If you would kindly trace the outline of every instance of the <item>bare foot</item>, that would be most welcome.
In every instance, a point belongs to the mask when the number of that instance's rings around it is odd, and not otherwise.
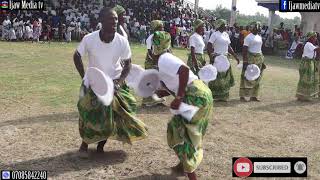
[[[197,180],[197,178],[195,172],[190,173],[186,174],[188,175],[189,180]]]
[[[88,158],[88,144],[87,144],[84,142],[83,141],[79,149],[79,157],[82,158]]]
[[[97,146],[97,153],[104,153],[104,145],[105,145],[107,141],[105,139],[104,141],[100,141]]]

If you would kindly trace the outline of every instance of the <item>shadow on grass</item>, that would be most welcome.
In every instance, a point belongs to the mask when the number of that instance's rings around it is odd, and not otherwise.
[[[259,111],[273,111],[280,110],[284,108],[296,107],[307,106],[313,105],[315,104],[319,104],[320,102],[319,100],[317,100],[309,102],[303,102],[295,100],[290,101],[284,102],[270,104],[262,106],[261,106],[250,108],[250,110]]]
[[[240,104],[248,103],[250,102],[242,102],[238,99],[231,99],[226,102],[216,101],[215,101],[213,106],[216,107],[234,107]]]
[[[266,69],[267,71],[269,67],[270,69],[270,66],[274,66],[289,69],[296,69],[298,70],[300,62],[300,59],[288,60],[284,58],[277,56],[265,56],[265,64],[267,65],[267,69]]]
[[[11,125],[15,125],[13,126],[20,125],[31,124],[38,123],[51,122],[55,122],[74,121],[78,121],[78,112],[72,112],[70,113],[65,113],[53,114],[43,115],[35,117],[28,117],[20,119],[14,120],[10,120],[2,122],[0,122],[0,127]]]
[[[127,154],[123,151],[119,150],[115,151],[106,152],[102,154],[95,153],[93,150],[89,150],[89,157],[86,159],[79,157],[78,151],[70,152],[51,157],[47,157],[20,162],[7,165],[4,165],[4,169],[13,170],[19,170],[17,169],[24,170],[32,169],[41,170],[48,170],[48,177],[57,176],[69,172],[84,170],[88,170],[103,166],[107,166],[112,165],[123,163],[127,158]]]
[[[171,114],[169,110],[170,109],[170,105],[166,105],[162,104],[163,105],[158,105],[150,107],[143,106],[139,106],[137,113],[138,114]]]
[[[179,176],[173,174],[171,175],[154,174],[153,174],[151,175],[144,175],[137,177],[124,179],[127,180],[177,180]]]

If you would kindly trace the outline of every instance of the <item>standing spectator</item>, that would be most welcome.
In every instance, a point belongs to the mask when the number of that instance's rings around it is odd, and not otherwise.
[[[8,15],[4,21],[3,20],[2,27],[2,39],[5,40],[9,40],[9,35],[11,23],[9,16]]]
[[[10,25],[9,34],[9,40],[12,41],[16,41],[17,40],[16,33],[14,29],[13,24]]]
[[[74,29],[74,27],[68,26],[66,29],[65,35],[66,41],[67,43],[68,41],[68,43],[72,41],[72,35],[71,37],[72,32]]]
[[[177,28],[175,23],[174,22],[170,28],[171,42],[171,47],[174,47],[174,43],[176,38],[177,32]]]
[[[249,26],[246,26],[246,28],[242,30],[241,29],[240,36],[240,42],[241,46],[243,46],[244,40],[246,37],[246,36],[250,34]]]
[[[33,40],[33,29],[31,24],[29,22],[26,26],[25,37],[25,39],[29,40]]]
[[[140,27],[140,31],[139,36],[140,42],[143,46],[145,44],[146,40],[146,34],[147,36],[146,32],[147,33],[146,27],[144,23],[145,22],[142,22]]]
[[[19,21],[21,22],[18,22],[17,33],[16,31],[17,39],[21,41],[22,39],[23,41],[23,30],[24,28],[23,21]]]
[[[234,39],[233,48],[235,52],[236,53],[237,53],[241,52],[240,37],[240,29],[239,27],[235,27]]]
[[[128,35],[123,26],[125,22],[124,21],[124,16],[126,11],[125,10],[122,6],[118,5],[117,5],[112,9],[114,9],[118,16],[118,23],[117,32],[121,35],[125,37],[127,39],[128,39]]]
[[[41,29],[40,27],[41,25],[38,19],[36,18],[34,18],[33,23],[33,41],[39,42],[40,35],[41,33]]]

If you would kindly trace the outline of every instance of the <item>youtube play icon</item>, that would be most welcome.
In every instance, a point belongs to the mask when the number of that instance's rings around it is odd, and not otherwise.
[[[233,170],[236,176],[241,177],[246,177],[250,176],[253,171],[253,165],[251,161],[247,158],[240,158],[236,160],[233,166]]]

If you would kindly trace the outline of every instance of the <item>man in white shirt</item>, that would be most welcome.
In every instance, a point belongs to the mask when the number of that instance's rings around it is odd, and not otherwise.
[[[84,81],[81,87],[83,94],[79,97],[78,108],[80,116],[79,121],[79,127],[82,143],[79,150],[81,154],[87,156],[88,144],[98,142],[97,151],[103,153],[103,148],[108,138],[112,137],[123,142],[131,144],[133,141],[142,139],[147,136],[147,131],[143,122],[138,119],[134,116],[136,109],[136,102],[133,96],[129,93],[129,89],[125,84],[125,80],[131,68],[131,52],[128,40],[116,32],[117,28],[118,18],[116,12],[111,8],[104,8],[100,13],[100,20],[102,24],[102,29],[86,35],[81,42],[74,55],[74,63],[81,77]],[[82,61],[82,57],[88,54],[89,60],[88,67],[94,67],[99,69],[107,76],[114,80],[115,92],[113,100],[110,106],[104,106],[98,99],[87,83],[87,79]],[[120,63],[121,61],[125,62],[123,68]]]

